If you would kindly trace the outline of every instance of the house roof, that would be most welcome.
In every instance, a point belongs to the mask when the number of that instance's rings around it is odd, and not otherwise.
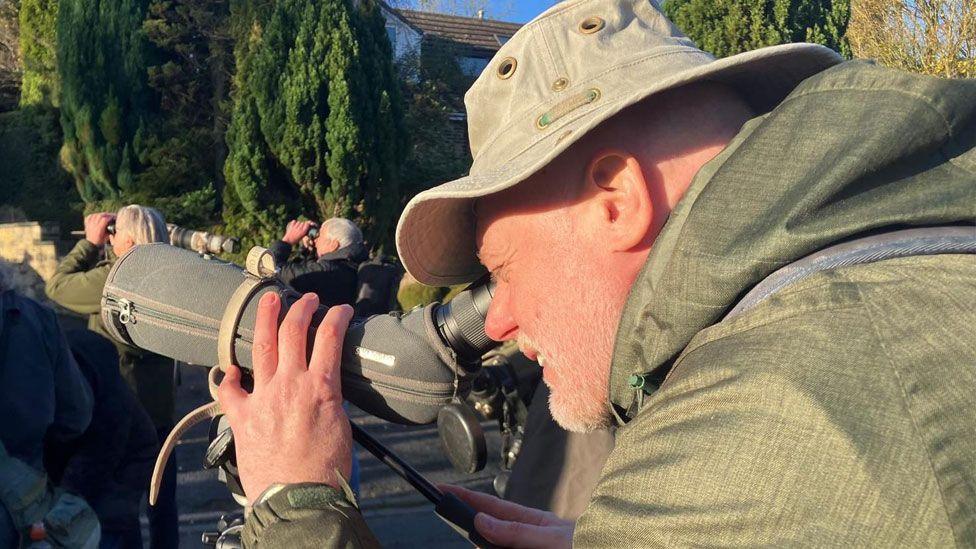
[[[497,51],[505,41],[509,38],[522,26],[521,24],[471,17],[467,17],[403,9],[394,10],[413,27],[419,30],[424,34],[436,36],[479,50]]]

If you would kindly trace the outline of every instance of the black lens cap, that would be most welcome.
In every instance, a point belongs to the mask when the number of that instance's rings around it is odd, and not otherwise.
[[[453,402],[441,408],[438,414],[437,424],[441,442],[444,451],[457,471],[467,474],[474,473],[481,470],[485,467],[487,459],[486,442],[483,430],[476,414],[468,405],[460,402]]]
[[[223,415],[221,415],[212,419],[210,427],[210,443],[207,449],[204,459],[204,468],[211,469],[224,465],[229,460],[233,458],[235,454],[235,448],[233,434]]]

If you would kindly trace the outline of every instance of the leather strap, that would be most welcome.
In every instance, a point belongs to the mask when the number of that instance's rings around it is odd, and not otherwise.
[[[217,365],[221,371],[226,371],[227,366],[236,363],[234,347],[234,342],[239,323],[247,304],[258,291],[269,284],[273,284],[272,278],[276,272],[274,258],[267,249],[255,246],[249,251],[245,265],[244,279],[232,295],[225,308],[220,324],[217,341],[218,361]]]
[[[155,505],[161,485],[165,465],[183,434],[198,423],[215,417],[221,413],[220,405],[217,401],[217,385],[216,376],[218,371],[225,372],[227,366],[236,363],[234,343],[239,323],[247,304],[256,293],[266,286],[275,284],[276,265],[273,256],[266,248],[254,247],[249,251],[245,264],[244,279],[232,295],[225,308],[221,321],[218,334],[218,364],[208,373],[208,385],[210,394],[214,401],[197,408],[185,416],[176,424],[163,443],[157,458],[150,482],[149,499],[150,505]]]
[[[165,465],[183,434],[198,423],[213,418],[221,413],[220,403],[216,401],[216,390],[217,386],[216,379],[217,368],[211,368],[208,377],[208,384],[213,401],[197,408],[182,418],[173,428],[163,443],[156,460],[150,481],[149,498],[150,505],[155,505],[160,489]]]

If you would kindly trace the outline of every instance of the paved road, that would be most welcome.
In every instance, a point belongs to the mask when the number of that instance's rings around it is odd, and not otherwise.
[[[470,546],[433,514],[431,506],[403,480],[357,445],[356,451],[361,465],[361,486],[360,503],[367,521],[384,546],[392,548],[431,547],[461,548]],[[473,475],[465,475],[455,472],[441,450],[435,426],[407,427],[387,423],[353,408],[349,415],[360,425],[435,483],[453,483],[488,492],[499,465],[498,453],[500,445],[497,426],[489,422],[483,423],[488,436],[489,461],[485,470]],[[200,536],[202,532],[213,529],[220,514],[239,510],[214,472],[202,470],[202,460],[207,444],[207,426],[201,424],[188,433],[176,451],[179,467],[177,495],[180,512],[181,548],[201,547]],[[204,369],[197,367],[183,367],[182,382],[178,389],[177,413],[181,415],[209,400]]]

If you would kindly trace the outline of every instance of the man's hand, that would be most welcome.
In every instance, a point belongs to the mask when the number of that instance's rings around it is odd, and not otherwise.
[[[109,234],[107,230],[108,226],[115,218],[114,214],[103,212],[91,214],[85,217],[84,222],[85,239],[97,246],[101,246],[107,241]]]
[[[281,305],[277,294],[270,292],[261,297],[256,318],[252,356],[253,361],[254,391],[249,394],[241,388],[241,370],[235,366],[229,367],[217,393],[235,437],[237,465],[246,497],[253,503],[272,483],[323,483],[342,489],[334,472],[337,468],[347,480],[351,471],[351,432],[348,419],[342,407],[340,364],[343,339],[354,310],[346,305],[330,308],[316,333],[311,358],[306,365],[306,340],[311,318],[319,303],[316,294],[306,294],[290,308],[279,329],[277,322]]]
[[[450,485],[438,485],[442,491],[452,493],[478,511],[474,521],[477,531],[489,541],[501,547],[522,548],[571,548],[575,522],[559,518],[553,513],[527,507],[503,500],[493,496]]]
[[[283,241],[292,246],[296,244],[306,236],[309,230],[314,224],[310,221],[304,221],[292,220],[287,225],[285,234],[282,238]]]

